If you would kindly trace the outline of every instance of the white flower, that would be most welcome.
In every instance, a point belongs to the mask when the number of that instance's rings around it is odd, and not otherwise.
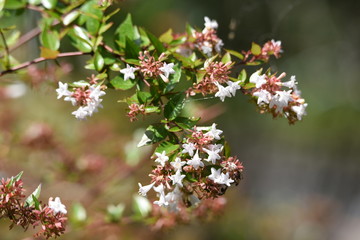
[[[216,182],[220,179],[221,175],[221,169],[220,167],[217,171],[215,168],[211,168],[211,174],[207,177],[211,180],[215,182]]]
[[[214,181],[215,183],[222,184],[229,186],[231,186],[229,185],[235,181],[233,180],[229,177],[229,173],[224,174],[224,173],[221,172],[221,169],[216,170],[215,168],[211,168],[211,174],[207,177],[210,179]]]
[[[165,196],[165,201],[169,203],[168,204],[167,208],[172,212],[176,212],[180,209],[178,209],[178,204],[182,199],[182,193],[179,188],[177,184],[175,188],[172,192],[167,193]]]
[[[196,170],[200,167],[204,167],[204,163],[200,160],[202,160],[199,156],[198,151],[198,149],[192,159],[187,162],[187,164],[188,164],[194,167],[195,171]]]
[[[258,105],[261,105],[261,103],[269,103],[269,102],[271,99],[271,94],[266,90],[262,89],[259,91],[257,91],[253,93],[253,96],[258,97],[257,102]]]
[[[166,152],[164,151],[160,154],[161,153],[156,153],[154,154],[158,157],[155,160],[155,162],[161,163],[159,164],[164,167],[165,166],[165,162],[169,160],[169,158],[170,157],[166,156]]]
[[[274,46],[280,47],[281,45],[281,41],[275,41],[274,39],[272,40],[271,41]]]
[[[140,141],[137,145],[137,147],[141,147],[146,145],[150,143],[151,141],[150,137],[149,139],[148,136],[147,137],[146,133],[144,134],[143,135]]]
[[[240,81],[235,82],[231,81],[227,81],[228,86],[226,87],[228,92],[233,96],[235,96],[237,90],[241,88],[240,84],[239,86]]]
[[[221,139],[220,134],[224,133],[223,132],[222,130],[216,129],[216,125],[217,124],[213,123],[210,130],[206,133],[205,132],[205,136],[209,136],[217,140],[220,140]]]
[[[223,174],[225,173],[221,173],[221,175],[218,183],[220,184],[224,184],[228,186],[231,186],[231,182],[232,183],[235,181],[229,177],[229,173]]]
[[[204,26],[205,24],[205,29],[203,30],[208,29],[216,29],[218,28],[218,24],[216,20],[212,20],[206,16],[204,18],[205,23]]]
[[[290,81],[281,83],[281,86],[284,86],[290,88],[295,88],[296,84],[297,84],[296,79],[296,77],[295,76],[291,76]]]
[[[265,76],[265,74],[261,75],[259,75],[260,71],[261,70],[257,71],[250,76],[249,82],[254,83],[256,84],[256,88],[260,88],[261,86],[267,82]]]
[[[91,85],[89,88],[90,92],[91,90],[90,97],[91,99],[97,102],[100,100],[100,97],[104,96],[106,93],[103,91],[101,89],[100,85],[99,85],[95,87],[93,86],[95,85]]]
[[[54,212],[54,214],[57,214],[59,212],[65,214],[67,214],[66,206],[62,204],[59,197],[56,197],[54,201],[52,199],[54,198],[50,198],[48,203],[50,210],[51,208]]]
[[[222,102],[224,102],[225,97],[231,97],[231,92],[230,94],[229,89],[224,87],[217,82],[215,82],[216,86],[218,87],[218,91],[215,95],[215,97],[219,97]]]
[[[215,150],[211,150],[204,148],[202,149],[208,154],[208,158],[206,159],[205,160],[209,162],[213,162],[211,163],[214,164],[216,163],[216,160],[221,159],[220,155],[218,154],[221,150],[219,149]]]
[[[128,63],[126,68],[120,70],[120,73],[124,74],[124,79],[125,81],[129,79],[129,78],[131,79],[135,79],[135,74],[133,73],[139,69],[137,68],[131,67]]]
[[[72,94],[73,93],[68,90],[68,85],[67,83],[63,83],[59,81],[58,84],[59,87],[56,89],[57,95],[58,93],[57,99],[59,99],[64,96],[66,97],[70,97]]]
[[[182,145],[183,149],[182,153],[187,153],[191,156],[195,155],[194,154],[194,150],[196,150],[195,144],[190,142],[191,143],[186,143]]]
[[[82,106],[80,107],[75,111],[72,112],[72,116],[73,114],[77,119],[81,120],[85,120],[88,115],[88,109],[85,105],[85,107]]]
[[[219,152],[223,150],[223,145],[221,144],[209,144],[208,146],[208,150],[209,149],[212,151],[219,151]]]
[[[148,185],[142,186],[141,183],[138,183],[139,187],[139,193],[141,196],[145,196],[147,195],[147,191],[148,193],[153,187],[155,183],[154,181],[153,183],[152,183]]]
[[[169,74],[171,74],[175,73],[175,72],[174,68],[173,70],[174,64],[175,63],[170,63],[168,64],[164,62],[162,67],[159,68],[159,70],[163,72],[165,77],[166,77],[167,80],[169,76]]]
[[[164,186],[161,182],[161,184],[155,187],[153,187],[154,191],[160,194],[160,195],[163,194],[164,194]]]
[[[172,181],[173,185],[177,184],[178,186],[183,187],[182,181],[184,177],[185,178],[186,175],[182,175],[180,170],[177,170],[175,174],[176,175],[172,175],[169,177]]]
[[[291,108],[297,115],[298,120],[302,120],[302,117],[305,115],[307,115],[306,111],[305,111],[308,104],[307,103],[303,103],[305,104],[301,104],[300,106],[292,106]]]
[[[201,50],[206,56],[210,57],[212,56],[213,48],[211,43],[207,41],[204,41],[200,48],[201,48]]]
[[[185,161],[181,161],[181,159],[177,157],[174,161],[170,163],[173,168],[177,171],[177,170],[181,170],[182,169],[182,165],[183,167],[186,163]]]
[[[218,54],[219,53],[221,52],[221,48],[222,48],[224,44],[222,40],[220,38],[219,40],[216,44],[215,46],[215,50]]]
[[[282,112],[284,107],[288,106],[288,102],[291,101],[292,101],[291,94],[292,89],[287,91],[276,91],[276,95],[271,99],[269,106],[271,108],[275,105],[277,106],[276,111],[277,112]]]
[[[170,203],[167,201],[166,202],[165,194],[160,194],[159,199],[159,200],[152,202],[155,204],[161,207],[162,206],[166,206]]]

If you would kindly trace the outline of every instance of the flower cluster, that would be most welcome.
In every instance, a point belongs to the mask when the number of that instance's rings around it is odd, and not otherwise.
[[[221,137],[222,131],[216,128],[216,123],[210,127],[194,127],[184,138],[180,147],[175,152],[167,153],[164,151],[155,153],[155,158],[154,162],[157,164],[150,175],[151,181],[150,185],[142,186],[139,182],[139,193],[145,197],[152,188],[157,194],[158,199],[153,202],[156,205],[166,207],[172,212],[177,212],[184,207],[197,206],[203,199],[216,198],[225,193],[226,189],[232,185],[238,183],[242,177],[243,165],[234,157],[226,157],[223,142],[223,138]]]
[[[74,83],[74,87],[70,90],[68,84],[66,83],[59,82],[59,86],[56,90],[58,96],[57,98],[59,99],[63,97],[65,101],[70,101],[73,106],[80,106],[77,110],[71,113],[78,119],[83,120],[90,116],[95,112],[97,112],[99,107],[102,108],[102,101],[101,97],[106,94],[102,89],[102,86],[95,83],[91,84],[86,82],[78,82],[78,84]]]
[[[220,53],[223,45],[223,42],[217,35],[216,29],[218,28],[218,24],[216,20],[211,20],[207,17],[204,17],[205,25],[204,23],[205,27],[201,32],[195,31],[193,32],[193,36],[195,39],[195,47],[208,57],[212,56],[216,53]]]
[[[281,41],[279,41],[271,40],[267,42],[261,47],[253,42],[253,49],[246,51],[241,51],[244,55],[243,62],[250,63],[250,64],[256,62],[254,61],[259,61],[266,62],[269,60],[270,56],[274,55],[276,57],[274,58],[279,58],[281,53],[283,52],[281,44]]]
[[[139,58],[140,60],[140,64],[139,68],[130,66],[131,65],[127,64],[126,68],[120,70],[120,73],[124,74],[124,79],[125,81],[129,79],[135,79],[135,72],[139,70],[145,78],[155,78],[159,76],[161,77],[164,82],[168,82],[169,80],[169,75],[175,73],[174,69],[174,63],[169,63],[163,62],[161,61],[165,59],[165,55],[164,53],[159,56],[158,60],[155,59],[155,57],[150,55],[148,51],[143,51],[145,52],[140,52]]]
[[[284,116],[288,118],[289,123],[293,123],[297,121],[297,120],[301,120],[304,115],[306,115],[306,108],[308,104],[304,102],[306,101],[300,96],[301,92],[298,90],[295,76],[291,76],[290,80],[286,82],[283,82],[280,80],[286,76],[285,72],[277,76],[274,74],[261,74],[261,69],[251,75],[249,81],[251,83],[256,85],[250,92],[250,93],[256,100],[259,108],[262,113],[267,112],[271,112],[274,117],[280,116]]]
[[[41,206],[33,192],[24,202],[23,200],[25,196],[24,194],[23,183],[20,178],[22,174],[21,173],[15,177],[5,179],[1,179],[0,190],[0,219],[7,218],[13,223],[10,226],[11,229],[14,225],[18,225],[22,227],[26,230],[30,225],[35,226],[41,225],[41,229],[35,236],[40,236],[42,235],[47,239],[54,236],[59,236],[64,233],[67,219],[65,216],[67,213],[65,205],[61,204],[60,198],[56,197],[54,201],[50,197],[48,204]]]

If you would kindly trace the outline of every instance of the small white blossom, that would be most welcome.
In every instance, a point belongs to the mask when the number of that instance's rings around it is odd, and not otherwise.
[[[159,163],[160,165],[164,167],[165,166],[165,162],[169,160],[169,158],[170,157],[166,156],[166,152],[164,151],[160,154],[161,153],[156,153],[154,154],[158,157],[155,160],[155,162]]]
[[[257,102],[258,105],[261,105],[262,103],[266,103],[268,104],[271,99],[271,95],[267,90],[263,89],[259,90],[261,91],[257,91],[253,93],[253,96],[258,97]]]
[[[177,171],[177,170],[181,170],[182,168],[186,163],[185,161],[181,161],[181,159],[177,157],[174,161],[170,163],[173,168]]]
[[[159,199],[159,200],[152,202],[155,204],[161,207],[162,206],[166,206],[170,204],[168,203],[170,202],[166,201],[165,194],[160,194]]]
[[[282,86],[290,88],[295,88],[296,84],[297,84],[296,79],[296,77],[295,76],[291,76],[290,81],[281,83],[281,87]]]
[[[215,50],[218,54],[219,53],[221,52],[221,48],[222,48],[224,44],[222,40],[220,38],[219,40],[216,44],[215,46]]]
[[[261,70],[257,71],[251,75],[249,81],[250,83],[254,83],[256,84],[256,88],[260,88],[261,86],[267,82],[266,79],[265,74],[261,75],[259,75],[260,71]]]
[[[216,20],[212,20],[206,16],[204,18],[205,23],[204,26],[205,24],[205,29],[203,30],[208,29],[216,29],[218,28],[218,24]]]
[[[204,163],[200,160],[202,160],[199,156],[198,151],[198,149],[192,159],[187,162],[187,164],[188,164],[194,167],[195,171],[196,170],[200,167],[204,167]]]
[[[146,145],[150,143],[151,141],[150,137],[149,139],[148,136],[145,134],[144,133],[140,141],[137,145],[137,147],[141,147]]]
[[[100,98],[101,97],[105,95],[106,94],[105,92],[101,90],[101,86],[99,85],[95,87],[93,86],[95,85],[93,85],[89,87],[89,89],[91,92],[89,97],[94,101],[97,102],[99,102]]]
[[[194,154],[195,149],[196,150],[195,144],[190,142],[191,143],[186,143],[182,145],[183,149],[182,153],[187,153],[191,156],[195,155]]]
[[[169,78],[169,74],[174,74],[175,72],[174,68],[173,70],[174,64],[175,63],[170,63],[168,64],[164,62],[162,67],[159,68],[159,70],[163,72],[165,77],[168,79]]]
[[[217,180],[220,179],[221,175],[221,170],[220,168],[216,170],[215,168],[211,168],[211,174],[207,177],[211,180],[215,182],[219,181]]]
[[[182,175],[180,170],[177,170],[175,174],[176,175],[172,175],[169,177],[172,181],[173,185],[177,185],[181,187],[183,187],[182,181],[184,177],[185,178],[186,175]]]
[[[221,184],[225,184],[223,185],[231,186],[229,185],[235,181],[233,180],[229,177],[229,173],[224,174],[224,173],[221,172],[221,169],[216,170],[215,168],[211,168],[211,174],[207,177],[216,183]]]
[[[229,93],[233,96],[235,96],[237,90],[241,88],[240,84],[239,86],[240,81],[235,82],[231,81],[227,81],[228,86],[226,87]]]
[[[48,204],[49,208],[53,210],[55,215],[56,214],[59,212],[65,214],[67,214],[66,206],[62,204],[59,197],[56,197],[54,201],[50,197]]]
[[[157,185],[159,186],[153,187],[154,191],[160,194],[160,195],[163,194],[164,194],[164,186],[161,182],[161,184]]]
[[[206,133],[204,134],[207,136],[209,136],[217,140],[220,140],[221,139],[220,134],[224,133],[223,132],[222,130],[216,129],[216,125],[217,124],[213,123],[210,130]]]
[[[153,183],[152,183],[148,185],[142,186],[141,183],[138,183],[139,187],[139,193],[141,196],[145,196],[147,195],[147,191],[148,193],[153,187],[155,183],[154,181]]]
[[[123,69],[120,70],[120,73],[124,74],[124,79],[126,82],[129,78],[131,79],[135,79],[135,74],[134,74],[136,70],[137,72],[138,68],[131,67],[128,63],[127,66],[127,67]]]
[[[182,199],[182,193],[179,188],[177,184],[175,188],[172,192],[167,193],[165,196],[165,201],[169,203],[168,204],[167,208],[172,212],[176,212],[180,209],[178,209],[178,204]]]
[[[305,104],[302,104],[298,106],[292,106],[291,108],[297,115],[298,120],[302,120],[302,117],[305,115],[307,115],[306,111],[305,111],[308,104],[307,103],[303,103]]]
[[[208,154],[208,158],[204,160],[206,161],[211,162],[213,163],[211,164],[215,164],[216,162],[216,160],[221,159],[220,155],[218,153],[222,150],[218,149],[216,150],[212,150],[204,148],[202,149]]]
[[[225,97],[231,97],[231,93],[230,93],[228,88],[223,87],[222,85],[217,82],[215,82],[216,86],[218,87],[218,91],[215,95],[215,97],[219,97],[222,102],[224,102]]]
[[[80,107],[75,111],[72,112],[72,116],[73,114],[77,119],[81,120],[85,120],[88,115],[89,115],[88,113],[88,109],[85,105],[85,107],[82,106]]]
[[[207,57],[211,57],[212,55],[213,49],[212,44],[207,41],[204,41],[200,48],[201,48],[202,53],[206,55]]]
[[[56,89],[57,95],[58,93],[57,99],[59,99],[64,96],[66,97],[70,97],[72,94],[68,89],[68,85],[67,83],[63,83],[59,81],[58,84],[59,87]]]
[[[275,41],[274,39],[272,40],[271,41],[274,46],[281,47],[281,41]]]
[[[292,89],[287,91],[276,91],[276,95],[271,99],[269,106],[271,108],[275,105],[277,106],[276,111],[277,112],[282,112],[284,107],[288,106],[288,102],[291,101],[292,101],[291,94]]]

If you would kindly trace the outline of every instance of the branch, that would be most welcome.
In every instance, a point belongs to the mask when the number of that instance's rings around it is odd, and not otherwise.
[[[31,61],[26,62],[9,69],[0,72],[0,77],[6,74],[14,72],[24,68],[26,68],[31,65],[34,64],[40,63],[47,60],[51,60],[52,59],[47,59],[43,57],[39,57]],[[78,51],[80,52],[72,52],[60,53],[56,58],[56,59],[58,58],[74,56],[78,56],[90,54],[92,53],[86,53],[82,52]]]

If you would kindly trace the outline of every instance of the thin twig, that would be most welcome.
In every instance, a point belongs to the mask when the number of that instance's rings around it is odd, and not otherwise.
[[[34,59],[34,60],[23,63],[14,67],[1,72],[0,71],[0,76],[2,76],[8,73],[11,73],[17,71],[21,69],[26,68],[31,65],[39,63],[47,60],[51,60],[52,59],[47,59],[43,57],[41,57]],[[57,58],[67,57],[74,56],[79,56],[81,55],[92,54],[90,53],[79,52],[81,51],[77,52],[70,52],[62,53],[58,54]]]

